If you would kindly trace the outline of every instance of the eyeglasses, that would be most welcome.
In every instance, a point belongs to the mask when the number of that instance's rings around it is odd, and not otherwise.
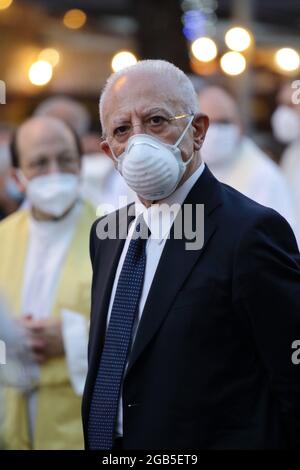
[[[178,115],[168,118],[169,121],[176,120],[184,118],[193,116],[193,114],[191,113],[188,113],[184,114]]]
[[[162,134],[167,132],[172,122],[185,118],[194,116],[192,113],[186,113],[169,117],[164,116],[163,114],[156,113],[142,120],[141,125],[145,133],[150,134]],[[127,122],[126,124],[116,127],[111,135],[101,137],[104,139],[113,139],[120,142],[124,142],[130,137],[135,126]]]

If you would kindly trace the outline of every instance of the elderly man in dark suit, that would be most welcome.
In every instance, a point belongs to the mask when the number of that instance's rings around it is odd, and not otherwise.
[[[126,181],[137,194],[136,203],[100,219],[91,227],[90,250],[93,270],[92,305],[89,350],[89,369],[83,401],[83,422],[87,449],[245,449],[297,447],[300,442],[300,368],[293,360],[293,345],[300,336],[300,258],[293,232],[287,222],[275,211],[255,203],[232,188],[219,182],[202,162],[200,152],[208,125],[208,118],[199,112],[197,98],[190,82],[183,72],[170,63],[162,61],[143,61],[111,76],[101,96],[100,110],[103,133],[102,149],[114,162]]]

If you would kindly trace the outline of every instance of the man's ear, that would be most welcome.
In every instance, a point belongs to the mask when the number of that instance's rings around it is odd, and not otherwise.
[[[113,162],[115,165],[115,161],[114,159],[109,145],[107,141],[106,140],[102,140],[100,143],[100,147],[101,151],[107,155]]]
[[[209,119],[207,115],[201,113],[197,113],[194,118],[192,125],[193,129],[194,149],[196,151],[200,150],[201,147],[203,143],[207,130],[209,126]]]
[[[100,143],[100,147],[101,151],[107,155],[107,156],[112,157],[112,153],[109,145],[107,141],[106,140],[102,140]]]
[[[25,193],[26,189],[26,185],[25,178],[22,172],[19,168],[13,167],[11,167],[10,172],[10,176],[15,182],[20,192]]]

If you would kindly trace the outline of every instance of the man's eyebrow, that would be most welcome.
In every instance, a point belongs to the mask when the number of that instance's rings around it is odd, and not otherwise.
[[[150,108],[145,110],[141,113],[144,117],[145,116],[155,113],[160,112],[162,112],[166,114],[171,115],[170,111],[164,108],[158,107],[153,107],[155,108]],[[112,124],[114,125],[118,125],[119,123],[128,122],[129,120],[129,118],[121,115],[122,116],[119,116],[114,119]]]
[[[28,166],[30,167],[34,166],[43,162],[45,162],[49,160],[48,156],[44,154],[39,154],[32,156],[32,159],[28,162]]]
[[[160,113],[162,112],[166,114],[170,115],[170,113],[167,109],[159,107],[155,107],[153,108],[148,109],[150,110],[145,110],[143,113],[143,115],[147,115],[159,112]]]
[[[50,156],[44,153],[40,153],[33,156],[33,160],[30,161],[29,164],[33,163],[33,164],[37,163],[41,161],[46,161],[51,160],[51,158]],[[57,154],[57,158],[63,157],[66,156],[71,156],[73,155],[71,149],[66,149],[59,151]]]
[[[128,123],[130,119],[126,117],[120,116],[119,116],[114,119],[113,118],[112,125],[113,127],[121,125],[125,123]]]
[[[69,149],[63,149],[65,150],[60,150],[62,151],[58,152],[57,157],[66,156],[66,155],[69,156],[73,156],[73,150]]]

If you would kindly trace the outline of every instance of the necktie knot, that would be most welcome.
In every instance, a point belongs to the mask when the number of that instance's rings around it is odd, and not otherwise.
[[[137,219],[134,230],[132,235],[132,239],[135,239],[148,240],[149,236],[150,236],[151,232],[144,218],[142,213]]]

